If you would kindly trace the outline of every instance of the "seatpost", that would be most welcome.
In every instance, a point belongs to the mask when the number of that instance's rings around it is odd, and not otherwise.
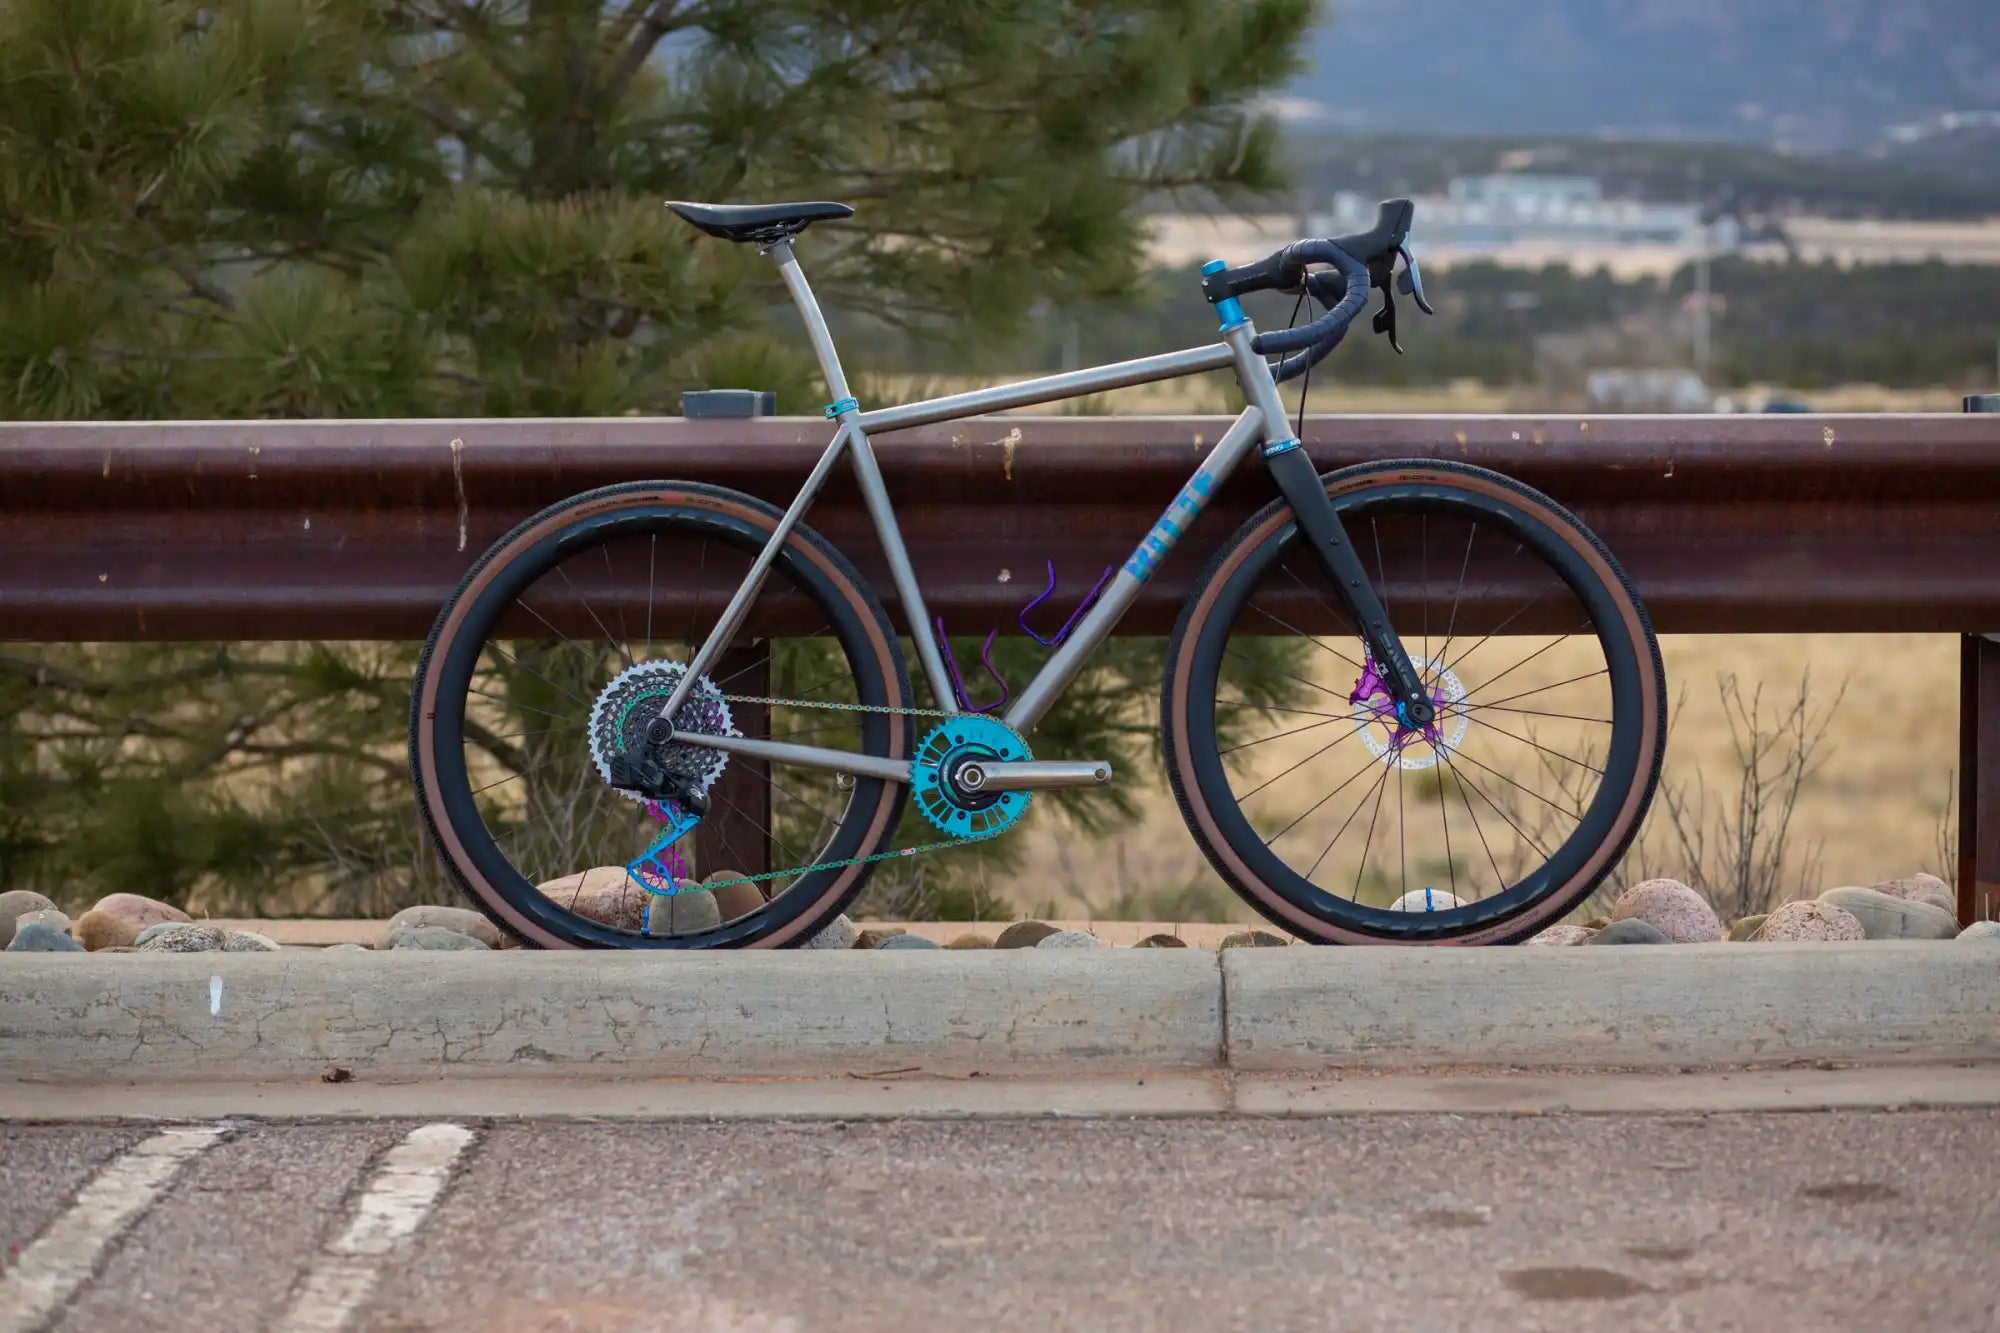
[[[858,404],[852,399],[840,360],[821,310],[793,250],[790,240],[780,240],[763,249],[763,253],[775,263],[801,316],[820,365],[831,396],[827,414],[830,418],[843,419],[858,410]]]

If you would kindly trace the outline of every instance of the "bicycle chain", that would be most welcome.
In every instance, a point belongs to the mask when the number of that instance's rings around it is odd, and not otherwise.
[[[1007,831],[1004,827],[993,831],[860,857],[814,863],[725,880],[703,883],[700,887],[707,889],[765,882],[790,875],[800,875],[922,854],[991,839]],[[811,701],[761,696],[722,695],[729,704],[757,704],[894,714],[910,716],[945,718],[959,715],[945,711],[821,701]]]

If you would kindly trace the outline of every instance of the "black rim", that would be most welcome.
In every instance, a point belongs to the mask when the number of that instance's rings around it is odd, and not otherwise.
[[[1612,835],[1639,772],[1645,704],[1637,651],[1613,593],[1544,521],[1496,498],[1438,482],[1398,482],[1333,498],[1425,680],[1456,703],[1439,711],[1444,727],[1463,723],[1462,740],[1440,744],[1373,717],[1342,685],[1362,686],[1366,652],[1291,524],[1269,537],[1232,574],[1209,610],[1191,661],[1186,720],[1201,797],[1225,840],[1264,885],[1317,921],[1376,938],[1424,942],[1468,934],[1517,916],[1574,881]],[[1581,642],[1596,644],[1602,699],[1593,709],[1575,703],[1592,681],[1563,679],[1553,696],[1520,679],[1534,660],[1554,667]],[[1256,673],[1291,678],[1263,695],[1230,688],[1253,675],[1231,645],[1249,633],[1296,643],[1310,663],[1258,660]],[[1575,784],[1568,810],[1520,781],[1501,749]],[[1367,901],[1426,890],[1453,893],[1463,907],[1399,912]],[[1577,728],[1600,723],[1604,744],[1595,754],[1547,739],[1548,726]],[[1524,587],[1492,571],[1504,556],[1544,570],[1546,588]],[[1433,837],[1413,855],[1408,830],[1417,805],[1434,807]],[[1347,857],[1360,847],[1355,875],[1326,873],[1329,855],[1344,842]],[[1395,857],[1372,856],[1379,830],[1397,829]],[[1495,649],[1528,628],[1544,629],[1517,650]],[[1468,617],[1466,587],[1481,591],[1484,610]],[[1326,824],[1335,830],[1316,859],[1306,863]],[[1450,691],[1440,667],[1458,679]]]
[[[439,798],[477,876],[534,923],[573,944],[622,948],[714,948],[750,944],[790,924],[814,904],[841,870],[832,868],[776,881],[777,890],[764,906],[709,929],[674,935],[641,934],[584,917],[546,896],[503,846],[511,831],[494,832],[478,801],[515,778],[474,777],[467,763],[467,705],[480,692],[473,682],[483,662],[502,661],[562,693],[562,702],[527,706],[521,717],[558,736],[573,731],[576,750],[583,750],[590,690],[576,688],[500,646],[495,630],[508,617],[517,631],[531,619],[568,644],[566,629],[596,630],[611,646],[607,670],[647,659],[641,644],[658,649],[668,637],[651,611],[661,576],[656,554],[644,573],[647,615],[618,600],[595,596],[567,571],[638,537],[656,550],[662,534],[697,542],[704,569],[732,587],[736,574],[710,564],[729,552],[743,564],[765,544],[768,531],[711,510],[657,503],[641,503],[579,519],[515,555],[478,595],[441,660],[431,744]],[[797,688],[802,697],[826,696],[879,707],[891,702],[882,672],[870,653],[867,631],[837,584],[794,548],[806,536],[797,533],[777,557],[758,607],[774,587],[816,608],[824,628],[802,637],[837,668],[821,686]],[[899,800],[904,793],[877,779],[858,779],[806,849],[791,844],[778,814],[766,817],[777,866],[845,860],[874,850],[861,846],[883,800]],[[783,731],[776,738],[886,755],[891,721],[882,713],[841,711],[839,736]],[[538,613],[529,594],[552,575],[576,594],[570,623]],[[614,586],[637,587],[643,554],[628,554],[612,575],[613,557],[603,554],[606,576]],[[779,769],[771,785],[771,805],[801,800],[795,769]],[[683,642],[706,631],[727,592],[695,605]],[[636,855],[658,825],[631,803],[635,833],[625,858]],[[758,611],[754,607],[736,643],[756,642]],[[710,673],[726,693],[742,688],[726,670]],[[763,669],[771,672],[780,641],[769,638]],[[781,709],[766,713],[767,729],[783,726]],[[610,798],[600,785],[592,800]]]

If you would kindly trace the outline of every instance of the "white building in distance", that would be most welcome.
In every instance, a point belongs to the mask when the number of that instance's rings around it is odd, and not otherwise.
[[[1521,174],[1493,174],[1454,179],[1445,195],[1417,198],[1415,241],[1426,250],[1436,248],[1462,253],[1544,248],[1595,251],[1641,248],[1698,253],[1704,246],[1704,225],[1696,206],[1607,199],[1598,179],[1582,176]],[[1337,236],[1365,230],[1375,222],[1378,199],[1345,190],[1334,195],[1330,214],[1313,219],[1312,234]],[[1706,228],[1709,251],[1733,249],[1739,239],[1733,219],[1723,218]]]

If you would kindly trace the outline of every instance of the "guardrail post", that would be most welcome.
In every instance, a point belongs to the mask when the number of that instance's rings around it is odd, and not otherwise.
[[[1961,927],[1995,916],[2000,900],[2000,634],[1961,636],[1961,714],[1959,768],[1957,873],[1958,913]],[[2000,413],[2000,394],[1967,396],[1964,403],[1965,412]]]
[[[772,821],[769,763],[734,754],[710,793],[710,810],[695,831],[696,869],[703,879],[721,869],[758,875],[772,869],[769,831]],[[729,682],[725,689],[732,695],[767,698],[770,693],[770,642],[761,645],[732,648],[722,655],[710,678]],[[768,705],[739,703],[732,705],[733,722],[746,736],[768,736]]]

